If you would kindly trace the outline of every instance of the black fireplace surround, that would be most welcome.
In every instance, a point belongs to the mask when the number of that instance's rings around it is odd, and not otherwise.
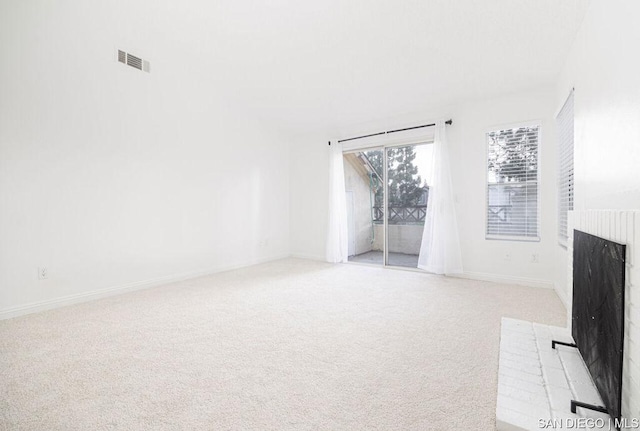
[[[573,295],[572,318],[572,335],[605,405],[611,417],[615,419],[621,419],[621,398],[624,336],[625,294],[625,266],[626,246],[576,230],[575,229],[573,247]]]

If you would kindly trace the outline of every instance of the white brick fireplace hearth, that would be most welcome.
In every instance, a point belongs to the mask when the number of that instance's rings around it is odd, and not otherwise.
[[[574,343],[567,328],[554,327],[525,321],[503,318],[501,333],[496,422],[498,431],[581,429],[609,429],[609,415],[579,408],[575,414],[571,413],[570,408],[571,399],[601,406],[602,401],[576,348],[558,345],[552,350],[552,340]]]
[[[578,407],[577,414],[570,413],[570,398],[592,404],[603,405],[577,349],[569,347],[557,346],[556,350],[551,349],[551,338],[561,341],[573,341],[570,335],[571,313],[573,285],[573,235],[570,235],[567,248],[568,262],[568,280],[566,286],[558,288],[558,293],[567,306],[567,328],[550,327],[533,323],[504,318],[502,324],[496,418],[497,430],[583,429],[597,429],[598,418],[605,419],[603,429],[609,429],[609,416]],[[640,361],[640,301],[634,285],[640,276],[640,265],[635,265],[636,244],[640,244],[640,210],[586,210],[569,212],[569,233],[578,230],[627,245],[625,284],[625,328],[622,391],[622,418],[630,429],[640,429]]]

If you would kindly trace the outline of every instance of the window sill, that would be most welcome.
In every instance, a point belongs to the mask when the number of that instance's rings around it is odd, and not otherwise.
[[[485,238],[487,240],[513,241],[528,242],[540,242],[540,239],[541,240],[539,236],[535,237],[510,236],[504,235],[486,235]]]

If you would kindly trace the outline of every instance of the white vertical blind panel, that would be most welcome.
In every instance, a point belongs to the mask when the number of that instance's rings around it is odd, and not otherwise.
[[[567,241],[567,212],[573,210],[574,192],[574,92],[572,91],[561,110],[556,118],[558,134],[558,237],[561,244],[566,245]]]

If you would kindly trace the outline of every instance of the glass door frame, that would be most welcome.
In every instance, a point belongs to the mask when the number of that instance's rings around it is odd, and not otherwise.
[[[388,236],[389,232],[388,225],[388,219],[389,215],[388,206],[388,190],[389,186],[388,181],[388,158],[387,149],[392,148],[409,146],[428,145],[434,143],[433,139],[428,140],[422,139],[408,139],[391,143],[368,146],[353,149],[343,150],[342,154],[350,154],[368,151],[382,151],[383,153],[383,232],[383,258],[382,267],[403,270],[425,272],[418,268],[406,267],[395,265],[388,264]],[[371,264],[361,263],[362,264],[379,266],[376,264]],[[347,260],[346,263],[355,263]]]
[[[377,145],[368,147],[370,146],[354,149],[346,150],[342,151],[343,159],[345,154],[353,154],[362,153],[368,151],[381,151],[383,155],[382,165],[383,177],[382,175],[383,189],[383,231],[382,240],[383,252],[382,267],[387,267],[387,236],[386,232],[387,218],[387,170],[386,165],[387,161],[386,154],[386,146],[382,145]],[[366,263],[350,262],[347,258],[346,263],[354,263],[375,266],[380,266],[376,263]]]

